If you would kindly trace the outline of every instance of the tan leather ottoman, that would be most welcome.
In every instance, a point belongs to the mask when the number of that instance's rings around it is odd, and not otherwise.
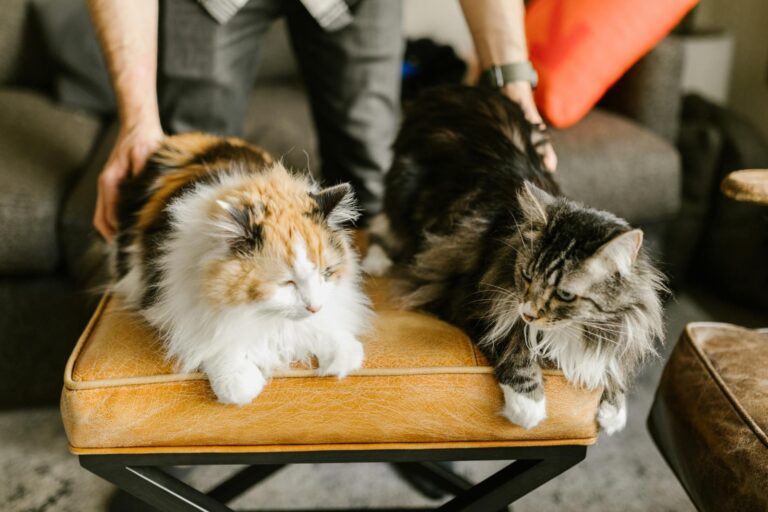
[[[499,414],[503,399],[490,367],[463,332],[429,315],[397,310],[387,300],[387,281],[373,280],[367,284],[377,312],[374,332],[364,340],[367,358],[363,369],[342,380],[316,376],[313,369],[297,367],[275,377],[253,403],[243,407],[218,404],[203,374],[178,374],[165,359],[155,333],[134,313],[121,309],[118,299],[105,296],[78,343],[67,366],[61,404],[62,415],[72,452],[80,456],[82,465],[158,507],[173,510],[201,510],[189,505],[188,501],[207,510],[229,510],[222,505],[159,470],[157,466],[189,464],[254,464],[252,480],[263,473],[258,465],[297,462],[474,460],[505,459],[518,461],[455,499],[450,510],[497,510],[580,461],[597,436],[595,415],[601,391],[588,392],[570,386],[559,371],[544,371],[549,417],[530,432],[513,425]],[[429,477],[455,492],[472,485],[421,467]],[[232,499],[231,494],[213,493],[220,500]]]
[[[648,421],[649,429],[658,447],[699,510],[722,512],[768,511],[768,383],[768,333],[720,323],[692,323],[686,327],[665,368]]]

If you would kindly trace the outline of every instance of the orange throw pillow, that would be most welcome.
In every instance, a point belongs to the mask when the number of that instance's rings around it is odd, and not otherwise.
[[[539,83],[534,95],[541,114],[555,127],[568,127],[584,117],[610,87],[637,61],[657,44],[699,0],[532,0],[527,7],[526,28],[530,58],[539,75]]]

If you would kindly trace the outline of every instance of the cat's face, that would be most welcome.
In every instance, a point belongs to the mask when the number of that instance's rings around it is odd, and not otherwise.
[[[224,239],[223,254],[208,263],[203,288],[208,301],[217,306],[247,305],[260,314],[268,314],[299,321],[320,314],[334,298],[337,288],[355,274],[355,259],[338,224],[356,215],[352,207],[351,187],[341,185],[313,193],[307,187],[305,182],[285,174],[272,182],[235,191],[215,202],[212,214],[218,221]]]
[[[514,280],[519,300],[518,314],[524,321],[540,329],[557,328],[572,324],[588,327],[609,322],[631,297],[632,291],[625,277],[631,273],[642,242],[642,231],[630,229],[625,222],[610,214],[586,208],[563,199],[555,199],[539,189],[528,187],[521,195],[520,200],[528,223],[520,226],[523,240],[522,247],[517,253]]]
[[[329,300],[333,300],[334,292],[347,269],[343,255],[338,250],[327,249],[315,259],[308,254],[305,241],[300,237],[295,240],[289,258],[276,258],[274,272],[270,278],[255,284],[262,295],[262,300],[257,304],[260,310],[277,314],[296,320],[305,318],[321,312]]]

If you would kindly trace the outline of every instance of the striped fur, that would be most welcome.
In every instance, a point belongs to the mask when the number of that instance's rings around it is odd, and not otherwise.
[[[414,104],[413,110],[407,115],[395,145],[395,161],[387,179],[384,214],[373,223],[374,237],[381,247],[374,247],[363,268],[380,271],[392,260],[391,274],[400,278],[402,299],[405,306],[426,309],[466,329],[494,365],[506,402],[504,414],[515,423],[531,429],[547,415],[540,365],[555,363],[575,385],[605,389],[598,419],[608,433],[620,429],[626,419],[624,394],[634,372],[662,334],[661,294],[664,281],[641,247],[642,233],[612,214],[585,207],[561,197],[551,174],[545,171],[530,141],[530,128],[518,106],[500,94],[472,88],[449,88],[430,91]]]
[[[350,187],[345,184],[321,190],[307,176],[290,172],[264,151],[237,139],[225,139],[203,134],[187,134],[167,138],[140,174],[124,181],[120,189],[119,228],[115,244],[113,291],[141,313],[162,335],[169,355],[182,371],[205,370],[220,402],[245,404],[257,396],[272,371],[296,360],[317,356],[321,372],[342,376],[362,365],[363,349],[357,338],[367,326],[370,315],[369,303],[360,289],[358,263],[346,225],[358,216]]]

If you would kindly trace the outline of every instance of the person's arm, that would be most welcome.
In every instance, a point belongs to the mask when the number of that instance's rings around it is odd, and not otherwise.
[[[116,227],[116,208],[119,184],[126,176],[140,172],[147,159],[156,148],[163,135],[159,117],[156,87],[158,27],[158,0],[88,0],[90,12],[109,71],[117,102],[120,128],[115,145],[99,178],[97,203],[94,218],[94,226],[108,241],[114,235]]]
[[[525,9],[523,0],[459,0],[472,36],[481,71],[487,69],[494,65],[499,65],[528,60],[528,51],[526,42],[524,21]],[[505,84],[503,92],[520,105],[529,121],[539,126],[543,121],[536,107],[531,86],[526,80]],[[557,158],[551,143],[537,145],[547,170],[554,171],[557,165]]]

